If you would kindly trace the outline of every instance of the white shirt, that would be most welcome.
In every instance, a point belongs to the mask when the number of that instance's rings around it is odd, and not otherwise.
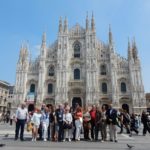
[[[72,121],[72,114],[70,113],[66,113],[68,114],[63,114],[63,121],[71,123]]]
[[[22,120],[27,119],[28,112],[26,108],[23,109],[19,107],[16,112],[16,118]]]
[[[43,115],[36,113],[34,113],[31,119],[31,122],[38,126],[40,125],[41,116]]]

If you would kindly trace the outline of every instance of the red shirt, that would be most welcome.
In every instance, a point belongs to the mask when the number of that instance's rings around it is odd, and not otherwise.
[[[75,117],[76,115],[76,119],[78,119],[82,117],[82,112],[76,112]]]
[[[95,120],[96,116],[96,110],[91,110],[90,112],[91,120]]]

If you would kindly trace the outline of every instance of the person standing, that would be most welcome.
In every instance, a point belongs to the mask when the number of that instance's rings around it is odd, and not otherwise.
[[[101,142],[108,140],[107,139],[107,129],[106,116],[106,109],[105,105],[102,106],[101,119],[101,138],[102,136]]]
[[[95,121],[95,141],[99,141],[98,140],[99,131],[101,130],[100,126],[101,128],[101,116],[102,118],[101,108],[98,106],[96,106],[96,110]]]
[[[27,107],[26,109],[26,105],[27,104],[23,103],[21,104],[21,108],[20,106],[16,111],[16,113],[15,120],[16,124],[15,139],[16,140],[18,139],[19,131],[21,127],[20,137],[20,140],[23,141],[24,141],[24,127],[27,120],[28,114]]]
[[[88,105],[83,114],[83,121],[84,135],[84,139],[86,140],[90,140],[89,133],[89,132],[91,129],[91,121],[90,123],[91,117],[89,112],[89,108]]]
[[[41,133],[43,133],[43,137],[44,139],[42,140],[47,141],[47,138],[46,138],[48,134],[47,135],[48,131],[49,119],[49,111],[48,107],[45,107],[45,111],[43,112],[42,113],[41,120],[42,124],[42,128],[43,132]]]
[[[95,131],[94,133],[95,129],[95,125],[96,113],[96,106],[94,105],[92,105],[92,108],[90,112],[91,120],[91,137],[94,141],[94,138],[95,134],[94,136]]]
[[[64,112],[63,117],[64,131],[64,140],[62,141],[66,141],[66,135],[68,131],[68,141],[71,142],[72,130],[72,114],[68,111],[70,111],[70,107],[68,106],[66,106],[65,109],[65,114]]]
[[[56,117],[56,123],[58,127],[58,140],[60,143],[63,139],[63,113],[64,115],[63,105],[61,104],[59,104],[58,109],[57,108],[55,113]]]
[[[76,110],[74,118],[75,118],[75,125],[76,129],[75,138],[76,141],[80,141],[80,135],[83,121],[82,119],[83,115],[82,116],[82,111],[81,107],[77,107]]]
[[[40,127],[41,115],[42,117],[40,109],[36,108],[31,119],[32,124],[33,122],[32,136],[32,141],[36,141],[37,139],[38,131],[39,125]]]

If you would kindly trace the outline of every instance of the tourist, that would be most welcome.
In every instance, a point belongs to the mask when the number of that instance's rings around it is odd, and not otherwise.
[[[89,111],[89,107],[87,106],[83,114],[83,121],[84,135],[84,139],[87,140],[91,140],[89,136],[89,132],[91,129],[91,121],[90,123],[91,117]]]
[[[38,131],[39,125],[40,127],[41,115],[42,117],[40,109],[36,108],[31,119],[31,123],[33,124],[32,133],[32,141],[36,141],[37,139]]]
[[[113,142],[118,142],[117,137],[117,127],[118,123],[117,118],[117,110],[112,108],[112,103],[111,105],[110,103],[109,108],[106,113],[107,121],[107,122],[109,126],[110,140],[111,142],[115,141]]]
[[[102,106],[101,117],[101,138],[102,136],[101,142],[108,140],[107,139],[107,129],[106,116],[106,109],[105,105]]]
[[[63,112],[64,114],[63,106],[64,105],[60,104],[58,106],[58,110],[57,108],[55,112],[56,118],[56,123],[58,126],[58,131],[59,129],[58,134],[58,141],[61,142],[62,141],[64,137],[63,136]]]
[[[18,138],[20,127],[21,129],[20,136],[20,140],[23,141],[24,141],[24,127],[27,120],[28,114],[28,112],[26,108],[26,104],[24,103],[22,103],[21,106],[22,107],[20,107],[16,110],[16,114],[15,119],[16,125],[15,140],[19,139]]]
[[[45,107],[45,111],[42,112],[41,120],[42,124],[42,128],[43,132],[42,131],[43,135],[43,141],[47,141],[47,137],[46,139],[47,135],[48,128],[49,122],[49,111],[48,107]]]
[[[96,106],[95,120],[95,141],[99,140],[98,139],[99,132],[101,129],[101,119],[102,115],[101,112],[101,108],[98,106]]]
[[[92,105],[92,108],[90,112],[91,120],[91,137],[94,141],[94,138],[95,134],[94,136],[95,130],[95,125],[96,111],[96,106],[94,105]]]
[[[64,135],[64,140],[62,141],[66,141],[67,135],[68,132],[68,141],[70,142],[71,141],[72,131],[72,114],[69,112],[70,110],[69,104],[67,107],[66,105],[63,116],[63,121]]]
[[[75,113],[74,117],[75,119],[75,128],[76,126],[75,139],[76,141],[80,141],[80,135],[83,121],[82,118],[82,111],[81,107],[77,107]]]

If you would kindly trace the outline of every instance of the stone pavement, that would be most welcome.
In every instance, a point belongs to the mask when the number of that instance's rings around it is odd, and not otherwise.
[[[90,141],[69,142],[48,142],[50,141],[45,142],[41,141],[33,142],[31,140],[31,133],[27,132],[25,132],[25,141],[23,142],[19,141],[21,140],[15,141],[14,140],[14,134],[15,126],[10,126],[7,124],[0,124],[0,143],[4,143],[7,145],[4,147],[0,148],[0,149],[11,150],[27,150],[25,149],[31,150],[29,149],[34,150],[34,149],[38,150],[42,149],[47,150],[47,149],[52,150],[50,149],[59,150],[81,150],[85,149],[90,150],[127,150],[127,143],[136,146],[132,149],[137,150],[150,150],[150,136],[148,133],[147,136],[143,137],[141,133],[141,131],[139,135],[133,135],[133,137],[130,137],[126,134],[119,134],[118,137],[118,143],[110,142],[106,141],[108,142],[101,143],[100,141],[96,142]],[[9,135],[7,138],[3,136],[8,133]]]

